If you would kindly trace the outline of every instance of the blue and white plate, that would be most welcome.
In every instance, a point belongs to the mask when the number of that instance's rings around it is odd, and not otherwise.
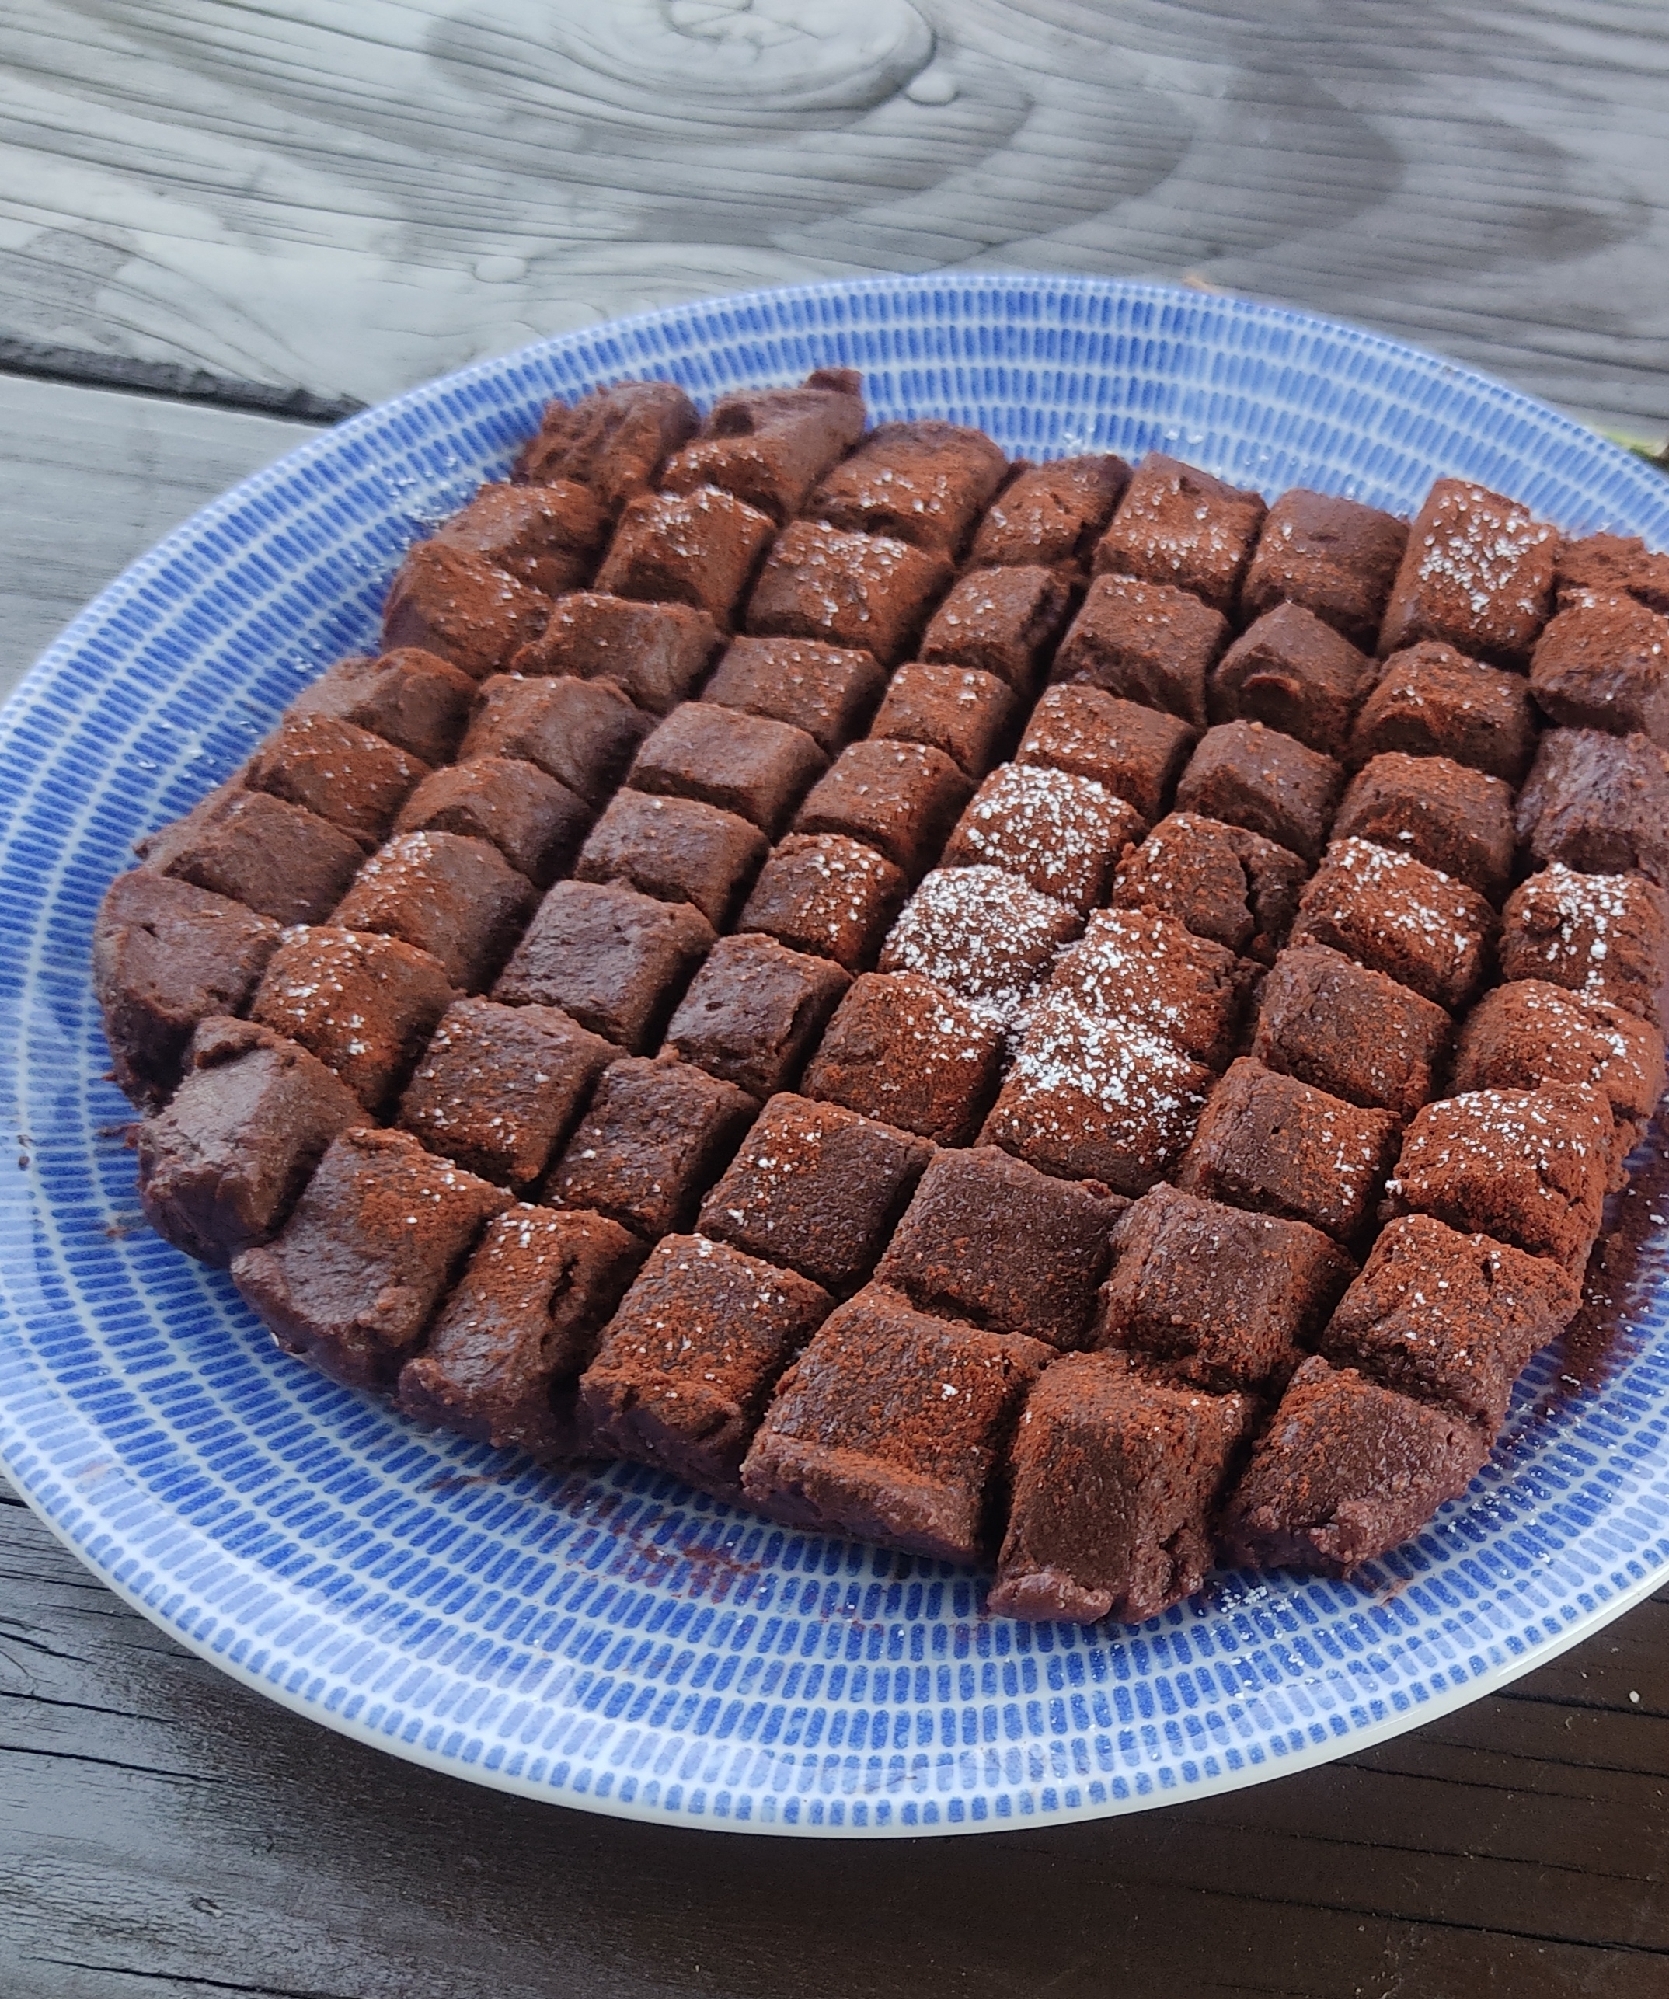
[[[981,275],[841,283],[700,303],[564,336],[431,384],[326,434],[207,508],[104,592],[38,665],[8,709],[0,763],[0,1114],[19,1149],[0,1181],[0,1457],[30,1501],[87,1565],[180,1641],[279,1702],[414,1761],[554,1802],[670,1823],[826,1836],[944,1833],[1107,1815],[1253,1782],[1382,1740],[1508,1681],[1609,1620],[1669,1574],[1669,1207],[1650,1212],[1612,1352],[1588,1369],[1554,1349],[1522,1382],[1504,1440],[1468,1495],[1358,1585],[1234,1576],[1142,1628],[1024,1626],[986,1616],[980,1574],[770,1527],[639,1469],[558,1478],[466,1443],[439,1440],[282,1358],[227,1282],[168,1249],[139,1223],[125,1103],[110,1084],[87,971],[94,907],[139,833],[182,811],[238,763],[312,674],[374,639],[385,582],[407,542],[504,469],[546,400],[624,375],[671,375],[702,401],[734,385],[792,382],[817,365],[857,366],[878,417],[932,414],[982,426],[1014,454],[1165,448],[1269,493],[1300,483],[1410,512],[1438,474],[1465,474],[1514,495],[1566,530],[1619,529],[1669,547],[1669,482],[1566,418],[1434,357],[1291,311],[1132,283]]]

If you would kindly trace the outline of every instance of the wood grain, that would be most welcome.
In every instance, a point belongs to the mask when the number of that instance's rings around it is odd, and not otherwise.
[[[701,293],[851,272],[979,266],[1180,277],[1309,306],[1397,332],[1492,370],[1550,399],[1659,440],[1669,419],[1669,14],[1658,0],[1526,0],[1510,11],[1445,0],[1138,0],[1113,8],[1082,0],[617,0],[302,0],[275,9],[226,0],[13,0],[0,21],[0,360],[69,373],[339,406],[593,318]]]

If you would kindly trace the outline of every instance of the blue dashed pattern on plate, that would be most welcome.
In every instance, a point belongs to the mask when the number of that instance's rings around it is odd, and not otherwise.
[[[1669,482],[1575,424],[1507,390],[1393,343],[1291,312],[1137,284],[1002,276],[835,284],[701,303],[567,335],[424,387],[310,444],[205,510],[111,587],[45,656],[9,709],[0,763],[0,1110],[20,1149],[0,1196],[0,1452],[17,1484],[89,1565],[203,1656],[324,1723],[456,1774],[573,1805],[686,1824],[818,1835],[942,1833],[1101,1815],[1252,1781],[1358,1748],[1499,1685],[1607,1619],[1669,1575],[1669,1228],[1656,1228],[1628,1285],[1623,1331],[1602,1388],[1573,1390],[1556,1348],[1522,1382],[1507,1433],[1470,1493],[1359,1585],[1235,1577],[1143,1628],[1024,1626],[985,1617],[977,1575],[771,1527],[635,1468],[559,1479],[461,1442],[436,1440],[281,1357],[223,1279],[171,1252],[138,1223],[124,1102],[109,1084],[87,974],[93,910],[136,835],[184,809],[242,758],[308,677],[373,638],[385,580],[407,542],[504,467],[546,399],[625,374],[670,374],[703,400],[732,385],[795,380],[815,365],[859,366],[877,416],[933,414],[982,425],[1013,454],[1163,447],[1270,493],[1303,483],[1409,512],[1437,474],[1466,474],[1509,492],[1570,532],[1612,527],[1669,547]]]

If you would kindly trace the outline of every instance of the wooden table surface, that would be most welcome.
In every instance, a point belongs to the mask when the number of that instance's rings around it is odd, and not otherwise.
[[[1656,447],[1669,427],[1669,17],[1660,0],[1522,0],[1513,10],[1416,0],[606,0],[9,0],[0,31],[0,692],[91,593],[192,508],[345,410],[474,357],[613,312],[754,283],[945,264],[1169,276],[1307,305],[1417,339]],[[1515,1687],[1372,1752],[1248,1791],[1097,1825],[932,1842],[828,1845],[638,1827],[504,1797],[403,1765],[269,1705],[189,1656],[105,1591],[0,1485],[0,1999],[117,1999],[230,1993],[316,1999],[662,1999],[1254,1993],[1354,1999],[1663,1995],[1669,1986],[1669,1589]]]

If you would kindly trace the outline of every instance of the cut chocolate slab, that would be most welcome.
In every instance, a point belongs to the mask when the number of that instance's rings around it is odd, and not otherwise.
[[[800,1086],[807,1097],[827,1101],[950,1147],[971,1143],[998,1084],[1004,1047],[1003,1031],[976,1007],[913,972],[866,974],[856,980],[836,1011]]]
[[[836,1295],[847,1296],[864,1283],[933,1152],[925,1141],[835,1105],[784,1094],[768,1102],[731,1165],[701,1206],[700,1232],[800,1272]]]
[[[853,973],[870,965],[903,902],[908,887],[905,875],[874,848],[843,834],[790,834],[770,855],[755,882],[737,926],[740,931],[766,933],[793,950],[828,957]]]
[[[1444,1099],[1426,1106],[1410,1124],[1385,1198],[1388,1214],[1425,1213],[1464,1233],[1479,1232],[1579,1271],[1599,1230],[1612,1159],[1613,1127],[1608,1104],[1596,1089],[1574,1085],[1531,1092],[1491,1088]]]
[[[869,652],[792,638],[738,637],[730,644],[702,694],[703,701],[789,724],[811,736],[826,756],[833,758],[850,741],[862,733],[887,685],[886,674]]]
[[[718,398],[697,437],[668,463],[661,484],[672,493],[685,493],[703,486],[718,487],[740,498],[781,524],[800,511],[813,485],[862,437],[865,421],[860,375],[854,370],[822,369],[813,371],[800,387],[734,391]]]
[[[707,485],[677,493],[642,494],[626,505],[596,580],[596,589],[619,597],[687,604],[707,614],[721,628],[728,628],[745,595],[757,564],[774,533],[772,518],[715,486]]]
[[[1114,907],[1128,909],[1153,908],[1176,918],[1194,933],[1262,963],[1270,964],[1287,937],[1309,869],[1303,859],[1252,831],[1180,810],[1164,818],[1141,845],[1127,852],[1119,864],[1109,899]]]
[[[1331,844],[1323,864],[1302,893],[1291,941],[1320,943],[1394,979],[1454,1012],[1465,1008],[1481,989],[1491,970],[1498,924],[1494,910],[1476,891],[1411,857],[1355,838]]]
[[[742,1468],[743,1489],[753,1506],[788,1524],[885,1543],[927,1556],[962,1562],[977,1560],[985,1545],[989,1493],[1001,1470],[1019,1408],[1053,1351],[1038,1342],[940,1321],[913,1311],[899,1295],[873,1285],[830,1315],[782,1381]]]
[[[431,766],[446,762],[455,752],[477,688],[473,678],[437,655],[407,647],[376,657],[351,656],[338,661],[299,695],[286,712],[287,718],[328,715],[359,726]]]
[[[667,381],[630,381],[587,392],[573,406],[554,400],[545,410],[538,433],[525,445],[516,462],[515,478],[524,483],[546,483],[569,478],[590,487],[611,515],[634,495],[653,485],[664,462],[696,432],[700,418],[685,391]]]
[[[1662,1028],[1666,1024],[1665,988],[1669,986],[1669,895],[1641,875],[1582,875],[1558,862],[1527,879],[1506,903],[1503,913],[1500,962],[1505,980],[1540,980],[1582,995],[1608,1001]]]
[[[720,647],[719,627],[704,610],[680,603],[648,604],[595,592],[575,592],[557,600],[540,632],[506,662],[519,676],[543,674],[588,680],[607,679],[617,684],[639,707],[661,715],[692,694]]]
[[[233,1282],[282,1347],[351,1388],[387,1388],[415,1347],[485,1222],[511,1204],[507,1193],[426,1152],[416,1139],[399,1132],[353,1127],[333,1140],[283,1231],[272,1244],[247,1249],[232,1262]]]
[[[724,927],[769,851],[765,835],[743,818],[712,805],[685,798],[655,796],[630,790],[617,793],[591,832],[574,867],[579,881],[621,882],[661,900],[692,904],[716,929]]]
[[[1318,1350],[1335,1367],[1354,1368],[1371,1380],[1420,1401],[1446,1407],[1492,1434],[1506,1416],[1513,1382],[1531,1356],[1562,1332],[1580,1303],[1580,1286],[1560,1265],[1477,1234],[1460,1234],[1426,1215],[1411,1215],[1389,1223],[1319,1339]]]
[[[1447,757],[1515,785],[1521,782],[1534,755],[1537,725],[1530,693],[1523,676],[1470,661],[1448,645],[1429,640],[1390,656],[1356,719],[1347,759],[1357,766],[1384,752]]]
[[[113,1062],[113,1078],[129,1099],[145,1110],[162,1103],[177,1085],[190,1036],[199,1022],[211,1016],[236,1014],[244,1008],[279,942],[281,926],[231,900],[142,867],[118,876],[104,894],[92,933],[92,980]]]
[[[1225,1506],[1219,1539],[1226,1562],[1256,1567],[1295,1567],[1344,1577],[1417,1533],[1445,1501],[1463,1492],[1488,1455],[1489,1432],[1444,1409],[1430,1408],[1314,1356],[1298,1371]]]
[[[1336,755],[1348,737],[1355,713],[1377,677],[1373,660],[1315,615],[1296,603],[1283,602],[1266,612],[1229,648],[1212,672],[1207,696],[1214,720],[1243,719],[1262,722],[1322,752]]]
[[[1640,538],[1601,533],[1561,545],[1555,563],[1555,594],[1561,607],[1569,597],[1585,591],[1628,594],[1653,611],[1669,616],[1669,553],[1648,551]]]
[[[548,1176],[541,1198],[554,1207],[596,1210],[648,1240],[688,1226],[702,1193],[712,1184],[752,1119],[757,1106],[742,1090],[670,1055],[651,1059],[628,1057],[611,1064],[598,1081],[592,1103]]]
[[[1135,1197],[1175,1171],[1216,1079],[1210,1070],[1187,1057],[1168,1039],[1118,1019],[1088,1015],[1067,995],[1048,995],[1032,1009],[1021,1049],[981,1132],[981,1143],[997,1145],[1044,1171],[1068,1178],[1099,1180],[1116,1192]]]
[[[1408,522],[1349,499],[1295,488],[1281,495],[1268,510],[1241,591],[1242,615],[1260,617],[1282,601],[1304,607],[1366,652],[1373,649],[1389,593],[1408,542]]]
[[[1643,734],[1661,748],[1669,748],[1669,619],[1625,594],[1586,593],[1571,598],[1544,630],[1535,647],[1530,674],[1530,689],[1544,713],[1560,727]]]
[[[211,792],[189,815],[144,837],[135,848],[150,869],[240,903],[256,913],[286,924],[319,921],[330,913],[364,859],[370,844],[303,809],[264,792],[222,786]]]
[[[894,926],[881,952],[881,972],[915,972],[973,1004],[980,1014],[1002,1028],[1015,1024],[1026,1002],[1042,982],[1059,948],[1081,932],[1079,913],[1029,887],[1016,877],[989,865],[940,869],[926,876]]]
[[[513,1005],[532,1003],[559,1007],[585,1027],[625,1049],[641,1053],[659,1043],[660,1031],[695,967],[715,940],[712,926],[690,905],[665,903],[615,883],[559,882],[549,891],[494,989],[494,997]]]
[[[902,666],[893,679],[869,732],[874,738],[917,742],[932,746],[949,756],[966,776],[977,781],[991,766],[1008,736],[1017,708],[1015,697],[1003,682],[983,670],[913,661]]]
[[[202,1022],[193,1035],[185,1077],[166,1109],[138,1127],[139,1197],[147,1220],[167,1241],[206,1262],[219,1265],[276,1234],[327,1147],[342,1130],[364,1121],[364,1112],[353,1094],[307,1050],[256,1024],[218,1016]]]
[[[1378,647],[1383,657],[1425,638],[1447,642],[1470,656],[1507,667],[1523,667],[1552,608],[1554,563],[1560,537],[1552,527],[1535,520],[1525,507],[1495,492],[1458,478],[1437,479],[1415,518],[1386,609]]]
[[[1115,1267],[1103,1288],[1093,1344],[1129,1352],[1140,1364],[1171,1383],[1215,1392],[1282,1389],[1353,1275],[1355,1266],[1324,1233],[1302,1222],[1243,1211],[1162,1183],[1143,1196],[1120,1221],[1112,1237]]]
[[[1391,751],[1375,757],[1352,779],[1333,823],[1334,839],[1359,838],[1408,856],[1465,883],[1498,905],[1510,887],[1514,852],[1513,793],[1504,781],[1440,756],[1414,756]]]
[[[1160,453],[1149,453],[1137,466],[1127,490],[1094,554],[1096,573],[1114,572],[1186,590],[1225,616],[1231,615],[1267,509],[1262,496],[1254,491],[1238,489],[1182,461]]]
[[[876,848],[913,879],[929,866],[970,793],[968,781],[944,752],[919,743],[866,740],[850,745],[808,795],[794,821],[794,830],[805,833],[844,833]]]
[[[337,927],[398,937],[437,958],[460,991],[480,991],[490,984],[532,910],[536,898],[530,884],[487,842],[442,831],[399,833],[364,864],[333,915]]]
[[[464,760],[496,755],[531,762],[596,808],[608,797],[624,773],[652,720],[610,681],[507,675],[493,677],[481,688],[479,702],[460,753]]]
[[[1369,969],[1324,946],[1306,942],[1282,954],[1261,988],[1252,1054],[1266,1068],[1292,1077],[1360,1107],[1385,1109],[1403,1123],[1432,1097],[1453,1029],[1449,1014],[1440,1006],[1379,971]]]
[[[829,1313],[833,1300],[811,1281],[699,1236],[678,1235],[658,1244],[622,1302],[580,1387],[587,1429],[599,1449],[658,1467],[717,1497],[741,1501],[741,1463],[779,1377]]]
[[[1557,861],[1587,873],[1604,874],[1637,870],[1669,889],[1669,757],[1644,735],[1615,736],[1594,730],[1558,729],[1544,734],[1517,806],[1517,835],[1539,865]]]
[[[923,661],[973,667],[997,677],[1025,698],[1036,684],[1069,617],[1073,592],[1053,569],[1035,566],[1007,566],[968,571],[951,589],[928,626],[920,647]]]
[[[637,791],[699,800],[737,815],[774,837],[804,794],[825,769],[825,758],[811,737],[790,725],[704,702],[687,702],[676,709],[643,741],[626,780]]]
[[[288,715],[248,760],[240,776],[249,790],[266,792],[306,809],[351,834],[375,840],[385,837],[403,800],[428,773],[428,767],[400,749],[357,725],[322,714]]]
[[[954,556],[1007,474],[1007,462],[1000,448],[982,431],[932,419],[879,424],[850,456],[833,469],[813,492],[806,511],[838,528],[894,538],[923,549]]]
[[[456,1001],[444,1014],[403,1096],[398,1121],[432,1151],[493,1182],[523,1189],[537,1179],[573,1126],[598,1077],[618,1052],[557,1008],[535,1005],[512,1007],[479,997]]]
[[[1289,1076],[1274,1074],[1249,1057],[1234,1061],[1206,1108],[1175,1180],[1180,1188],[1229,1205],[1309,1224],[1347,1247],[1361,1238],[1370,1223],[1373,1205],[1397,1151],[1397,1121],[1387,1112],[1357,1107]]]
[[[945,1318],[964,1319],[994,1332],[1027,1335],[1064,1352],[1086,1344],[1097,1287],[1108,1261],[1108,1237],[1127,1204],[1095,1183],[1078,1183],[1048,1176],[993,1146],[941,1154],[931,1162],[876,1271],[876,1282],[902,1292],[918,1308]]]
[[[408,552],[393,580],[384,608],[382,631],[384,651],[412,647],[441,656],[477,680],[505,669],[514,653],[537,638],[551,614],[551,600],[485,559],[460,548],[432,540],[417,543]]]
[[[332,926],[288,930],[271,958],[250,1007],[252,1018],[305,1047],[341,1078],[370,1112],[378,1112],[395,1093],[454,996],[445,968],[432,955],[397,938],[358,933]]]
[[[1146,829],[1134,808],[1090,779],[1043,767],[1008,763],[987,777],[955,828],[942,855],[944,866],[987,865],[1002,869],[1055,900],[1085,912],[1104,901],[1119,857]]]
[[[592,815],[586,801],[534,764],[522,759],[485,755],[439,769],[418,786],[397,815],[396,830],[441,832],[490,843],[520,875],[544,889],[572,862],[585,836]]]
[[[1254,1405],[1241,1395],[1206,1395],[1143,1377],[1118,1354],[1068,1355],[1032,1388],[1013,1445],[1013,1492],[1008,1524],[987,1606],[992,1615],[1089,1623],[1112,1617],[1132,1624],[1157,1615],[1198,1590],[1211,1563],[1210,1519],[1241,1440],[1250,1430]]]
[[[760,1101],[797,1083],[800,1070],[849,983],[848,975],[833,962],[786,948],[766,935],[752,934],[720,938],[695,976],[668,1027],[666,1045],[708,1072],[734,1083]]]
[[[489,484],[431,535],[431,542],[479,557],[549,598],[589,583],[608,538],[609,515],[595,495],[576,480],[560,479],[537,485]]]
[[[1087,566],[1094,546],[1130,481],[1130,468],[1124,460],[1111,454],[1073,456],[1025,468],[1005,487],[987,509],[976,536],[970,558],[974,565],[1046,565],[1082,572]]]
[[[1057,652],[1050,677],[1057,684],[1086,683],[1111,694],[1174,714],[1196,727],[1205,726],[1207,677],[1228,640],[1228,627],[1222,615],[1186,591],[1117,574],[1097,575]]]
[[[1203,735],[1177,786],[1177,808],[1248,829],[1313,863],[1320,857],[1344,783],[1344,772],[1335,759],[1259,722],[1235,721],[1211,728]]]
[[[783,531],[767,557],[747,610],[746,627],[753,635],[821,641],[837,647],[864,649],[888,669],[908,657],[930,609],[951,580],[952,567],[946,556],[889,536],[844,532],[821,521],[796,521]]]
[[[519,1448],[543,1463],[561,1463],[594,1450],[578,1410],[578,1375],[593,1355],[600,1332],[630,1283],[645,1252],[641,1243],[625,1229],[599,1215],[517,1204],[491,1220],[453,1292],[438,1314],[423,1351],[405,1362],[398,1379],[398,1405],[410,1417],[503,1448]]]
[[[1174,716],[1108,694],[1095,687],[1079,684],[1048,688],[1036,707],[1015,755],[1018,763],[1056,769],[1093,780],[1129,803],[1150,823],[1161,816],[1197,738],[1195,730]]]
[[[1063,950],[1053,967],[1050,995],[1065,995],[1088,1014],[1117,1019],[1167,1039],[1188,1056],[1213,1068],[1226,1063],[1236,1043],[1250,968],[1225,947],[1192,934],[1176,919],[1151,909],[1100,911],[1089,917],[1083,937]]]

